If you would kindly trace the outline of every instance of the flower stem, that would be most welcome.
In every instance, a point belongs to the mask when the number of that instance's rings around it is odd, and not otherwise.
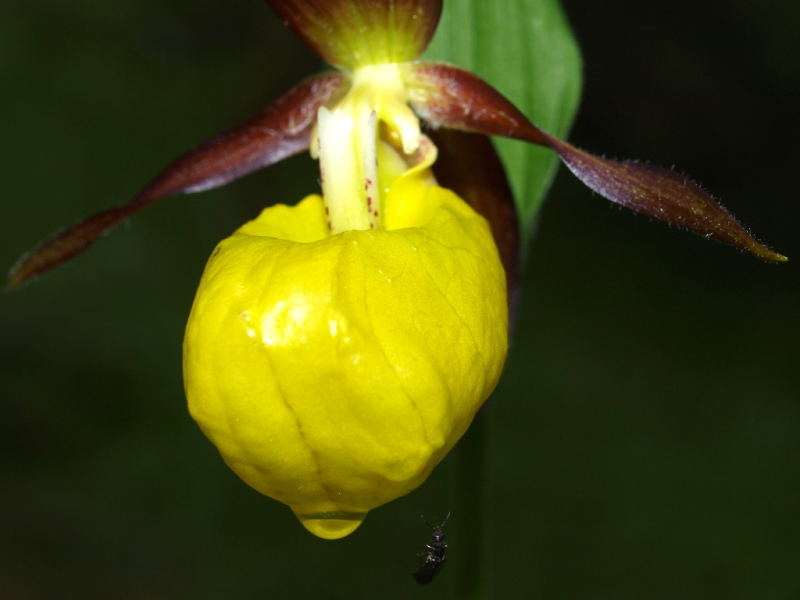
[[[485,406],[476,416],[468,431],[456,447],[456,506],[453,511],[454,517],[453,523],[457,526],[457,534],[458,546],[462,549],[459,568],[460,572],[457,597],[467,599],[485,599],[490,597],[490,557],[487,551],[487,528],[489,502],[488,469],[488,458],[490,425],[489,421],[491,417],[489,406]]]

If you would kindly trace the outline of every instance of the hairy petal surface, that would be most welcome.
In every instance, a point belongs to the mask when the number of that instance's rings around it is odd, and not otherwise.
[[[705,191],[686,177],[670,170],[641,163],[610,160],[587,153],[537,128],[509,101],[487,83],[471,73],[451,65],[429,62],[418,62],[410,65],[406,79],[411,104],[420,116],[434,126],[512,138],[551,148],[580,180],[594,191],[608,199],[637,212],[689,229],[708,237],[734,245],[766,260],[785,261],[785,257],[774,252],[753,238],[734,217]]]
[[[301,39],[331,65],[351,69],[371,65],[410,61],[419,57],[430,42],[439,20],[442,9],[442,0],[266,0],[272,9]]]
[[[11,272],[9,282],[11,287],[37,276],[70,259],[87,249],[95,240],[116,225],[166,196],[182,193],[198,192],[218,187],[307,149],[318,108],[336,95],[346,81],[341,73],[329,72],[307,80],[295,87],[255,117],[227,132],[205,143],[176,160],[152,181],[129,203],[99,212],[48,239],[18,262]]]

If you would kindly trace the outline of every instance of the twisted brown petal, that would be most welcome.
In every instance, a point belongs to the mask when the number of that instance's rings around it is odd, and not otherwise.
[[[419,57],[428,45],[438,24],[442,9],[442,0],[266,0],[274,12],[310,47],[331,65],[349,69],[370,64],[378,64],[410,61]]]
[[[785,257],[774,252],[753,238],[729,212],[691,180],[670,170],[645,164],[610,160],[589,154],[537,128],[509,101],[487,83],[471,73],[450,65],[428,62],[417,62],[411,67],[407,77],[412,105],[421,117],[435,126],[518,139],[553,149],[572,172],[587,186],[604,197],[637,212],[692,230],[708,237],[734,245],[766,260],[785,261]]]
[[[340,73],[325,73],[300,84],[252,119],[205,143],[175,161],[153,180],[129,203],[94,214],[50,238],[20,260],[11,271],[8,286],[12,287],[43,273],[84,251],[100,236],[119,223],[162,198],[169,195],[201,191],[218,187],[308,148],[311,133],[318,109],[335,95],[345,80]]]

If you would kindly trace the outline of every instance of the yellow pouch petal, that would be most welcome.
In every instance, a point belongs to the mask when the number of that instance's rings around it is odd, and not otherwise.
[[[207,264],[188,323],[184,346],[184,381],[190,412],[228,465],[253,488],[290,506],[310,532],[330,540],[352,533],[369,510],[417,488],[467,429],[475,413],[497,384],[507,352],[507,307],[505,277],[487,223],[452,192],[439,187],[397,186],[386,195],[386,229],[349,231],[329,237],[322,197],[310,195],[295,207],[273,206],[218,245]]]

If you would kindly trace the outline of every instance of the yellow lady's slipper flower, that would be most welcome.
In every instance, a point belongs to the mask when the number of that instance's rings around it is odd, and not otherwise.
[[[420,132],[419,121],[407,106],[405,87],[396,64],[361,67],[354,73],[350,90],[338,103],[320,109],[312,152],[320,158],[324,196],[312,195],[293,208],[281,205],[269,208],[217,247],[205,270],[187,328],[184,349],[185,387],[192,415],[229,465],[245,481],[259,491],[289,505],[310,532],[331,540],[352,533],[369,510],[418,487],[466,430],[477,411],[498,382],[507,351],[508,313],[505,273],[488,223],[453,192],[438,186],[430,170],[437,148]]]
[[[308,148],[319,161],[323,196],[311,195],[294,207],[274,205],[217,246],[206,267],[187,326],[184,348],[185,387],[191,413],[231,468],[253,488],[290,506],[305,526],[319,537],[335,539],[353,532],[369,510],[416,488],[454,445],[498,382],[507,351],[509,287],[513,287],[518,256],[516,216],[501,167],[485,135],[499,135],[548,147],[591,189],[619,204],[740,247],[769,260],[786,260],[761,244],[703,190],[677,173],[645,164],[614,161],[593,156],[537,128],[503,96],[478,77],[451,65],[416,60],[430,41],[442,10],[442,0],[267,0],[271,7],[299,36],[339,71],[327,72],[302,82],[257,116],[178,159],[128,204],[97,213],[44,243],[13,269],[11,286],[39,274],[85,250],[100,234],[164,196],[214,188]],[[444,160],[436,165],[437,149],[431,138],[440,141]],[[430,125],[430,138],[422,133],[420,121]]]

